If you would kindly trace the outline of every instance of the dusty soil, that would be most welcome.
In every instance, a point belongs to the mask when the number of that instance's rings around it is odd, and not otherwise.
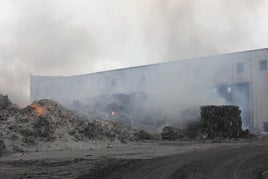
[[[116,146],[107,146],[104,148],[84,150],[53,151],[43,152],[20,153],[4,156],[0,158],[0,174],[1,178],[268,178],[268,140],[252,140],[238,141],[151,141],[147,141],[125,144],[119,144]]]

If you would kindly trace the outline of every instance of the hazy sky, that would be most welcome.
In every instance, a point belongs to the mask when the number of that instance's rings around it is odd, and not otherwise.
[[[0,93],[8,94],[11,99],[22,106],[29,102],[29,73],[41,75],[73,75],[126,67],[200,56],[268,47],[268,1],[263,0],[155,0],[0,0]]]

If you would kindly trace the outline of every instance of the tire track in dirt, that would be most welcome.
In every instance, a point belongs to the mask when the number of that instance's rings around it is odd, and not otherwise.
[[[107,165],[101,163],[94,170],[90,171],[90,174],[82,176],[81,178],[124,178],[176,178],[205,179],[209,178],[213,179],[216,178],[220,179],[227,178],[242,179],[251,178],[259,178],[263,179],[268,178],[267,170],[268,172],[268,145],[252,146],[230,147],[217,148],[204,151],[198,151],[152,159],[140,160],[115,160]]]

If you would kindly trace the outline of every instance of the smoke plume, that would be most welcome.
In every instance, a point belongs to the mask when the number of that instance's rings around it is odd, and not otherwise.
[[[267,47],[268,40],[266,35],[268,20],[266,11],[268,4],[265,0],[252,1],[246,0],[231,1],[213,0],[198,1],[194,0],[145,0],[130,1],[120,0],[113,1],[103,0],[91,0],[87,1],[79,0],[29,0],[25,1],[13,0],[0,0],[0,93],[8,94],[11,99],[22,106],[29,102],[29,73],[43,75],[73,75],[146,64],[228,52]]]

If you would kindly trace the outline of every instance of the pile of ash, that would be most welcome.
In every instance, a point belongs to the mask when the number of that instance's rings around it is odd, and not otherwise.
[[[33,102],[32,104],[22,109],[21,109],[7,98],[1,94],[0,99],[1,106],[0,111],[0,156],[2,151],[13,152],[54,150],[67,149],[76,149],[95,148],[94,144],[100,144],[95,141],[102,141],[102,146],[106,143],[124,143],[136,140],[140,137],[138,131],[126,126],[121,121],[103,120],[88,120],[85,116],[81,115],[76,112],[69,110],[56,102],[51,100],[42,100]]]

